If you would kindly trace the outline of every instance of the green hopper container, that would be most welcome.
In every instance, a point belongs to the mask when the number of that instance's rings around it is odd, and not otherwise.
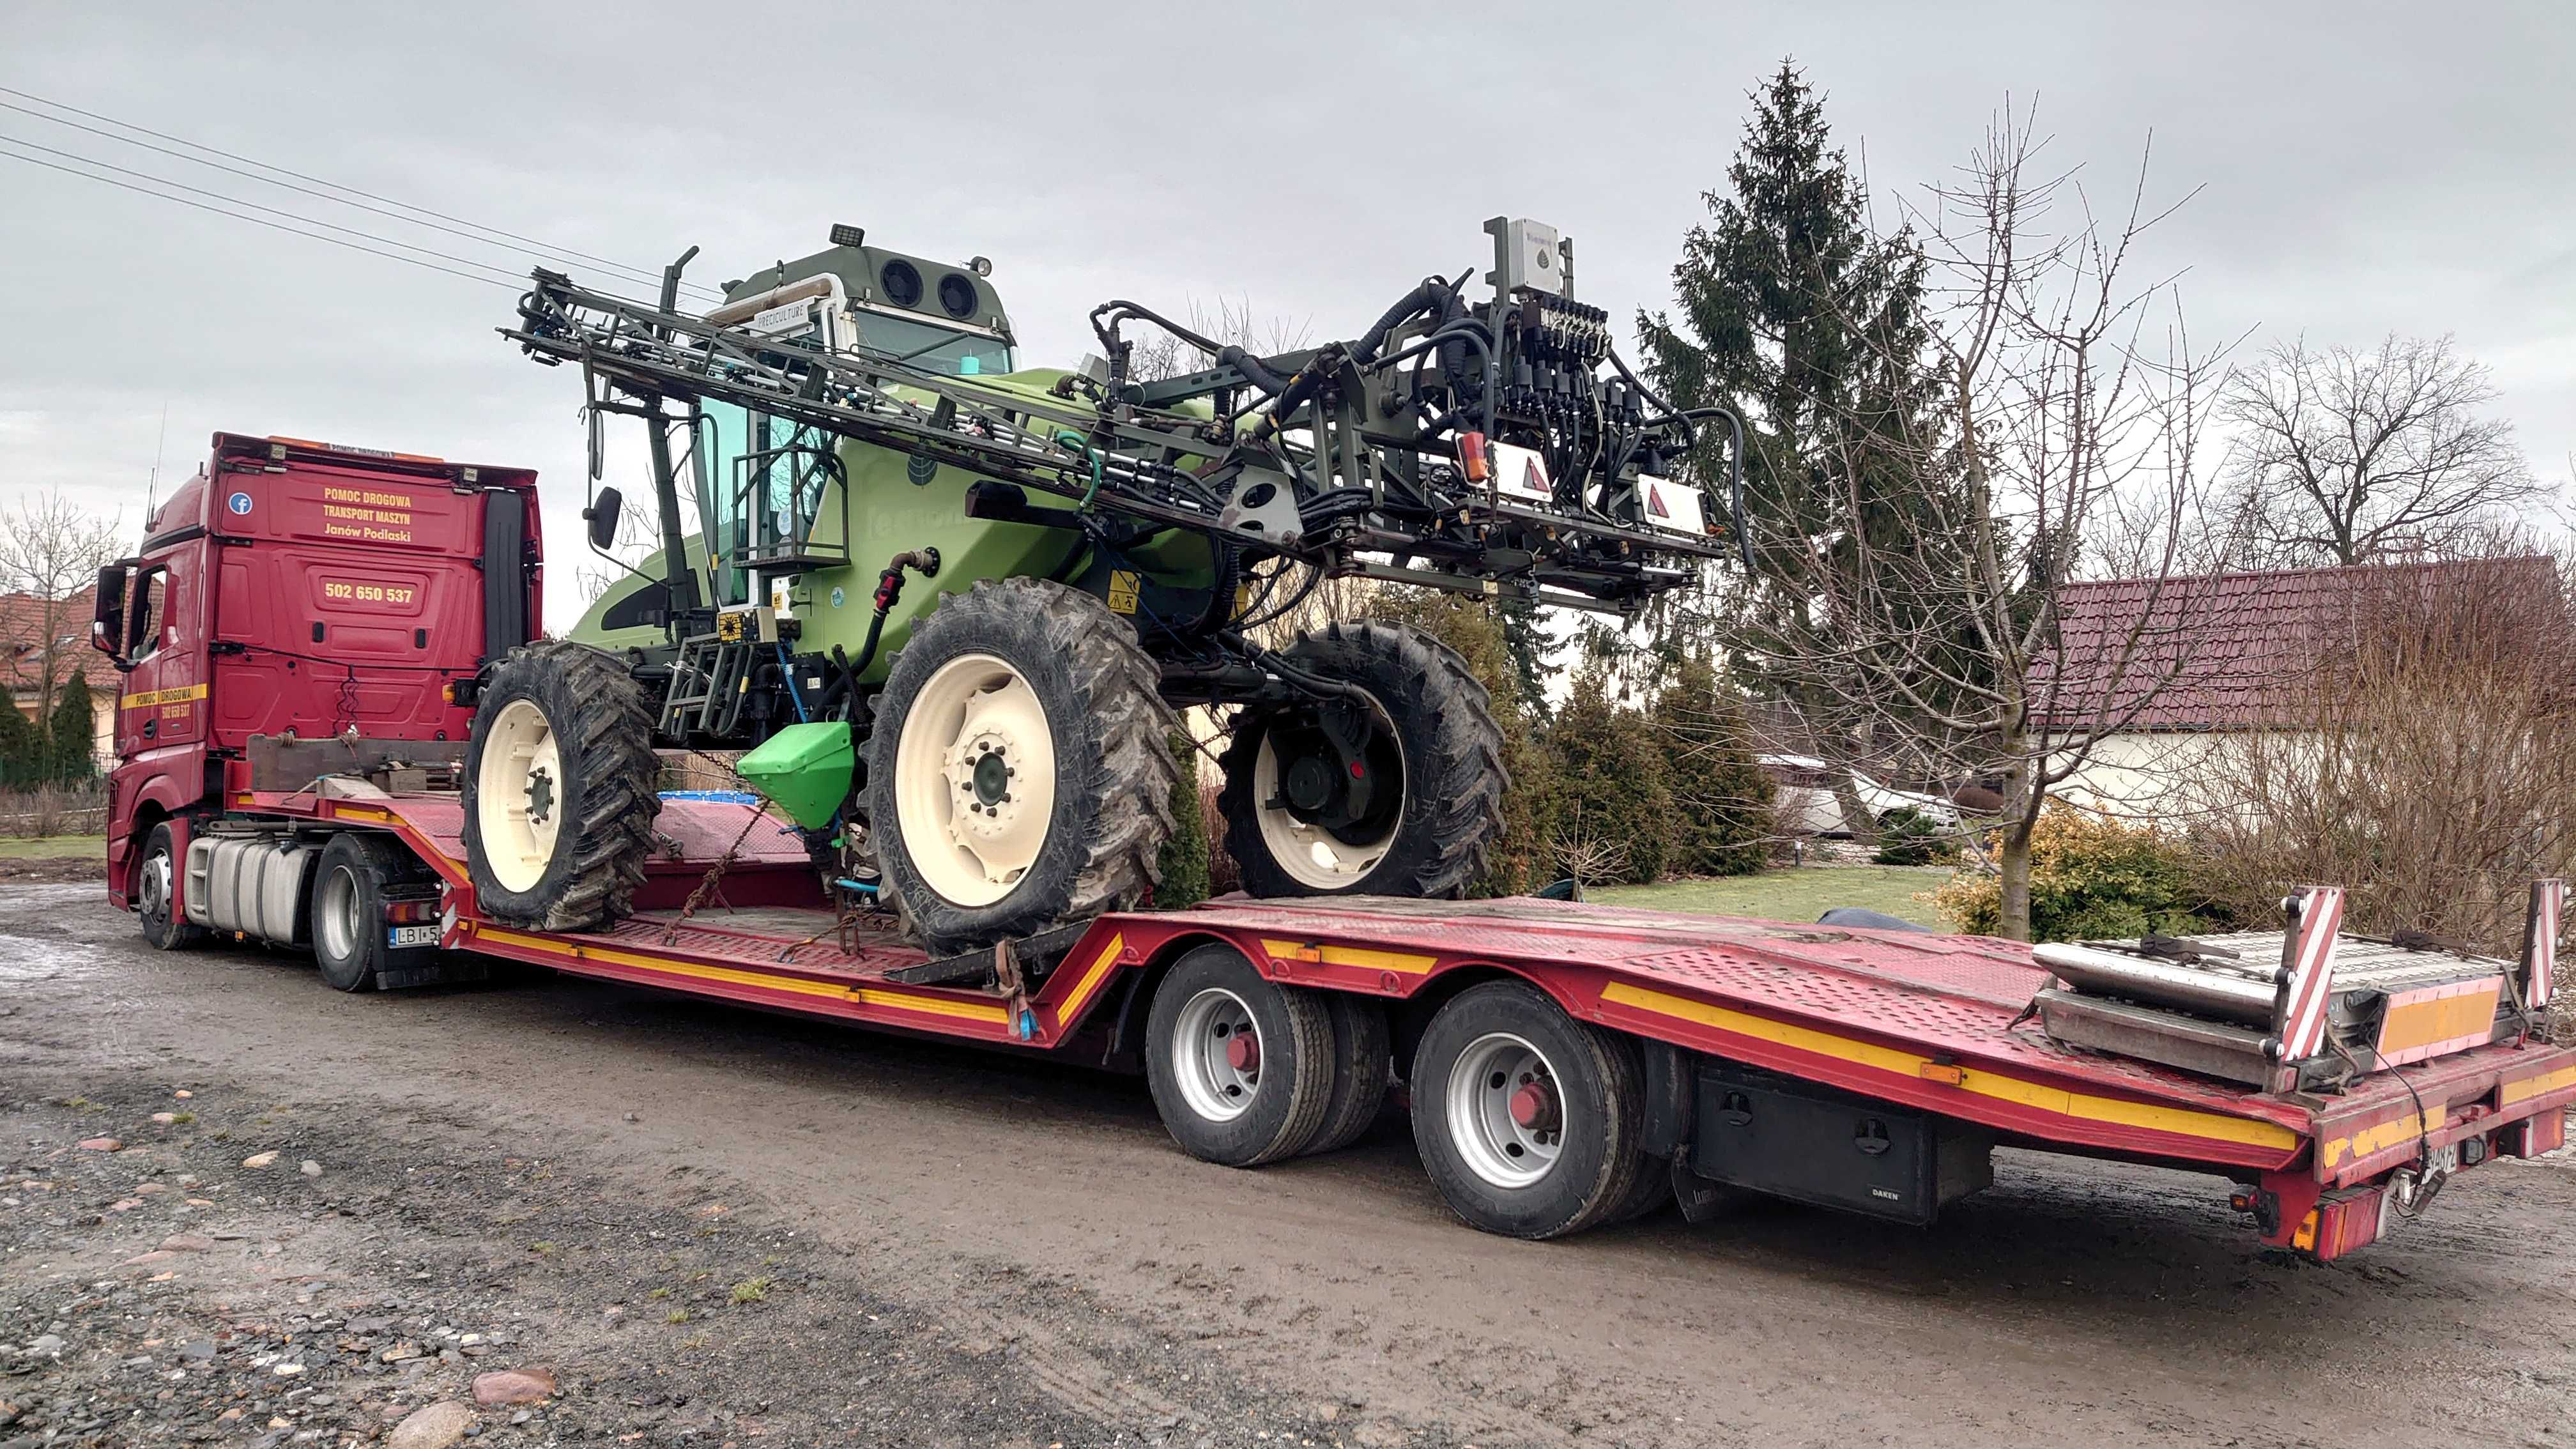
[[[802,827],[814,829],[828,825],[848,797],[855,763],[851,731],[847,722],[825,721],[788,725],[739,760],[737,773]]]

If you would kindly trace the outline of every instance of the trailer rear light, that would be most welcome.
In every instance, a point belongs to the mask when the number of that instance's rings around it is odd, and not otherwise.
[[[439,913],[438,903],[434,900],[395,900],[386,903],[384,914],[389,923],[422,923],[438,919]]]
[[[1458,443],[1458,453],[1464,475],[1469,482],[1485,483],[1491,477],[1491,467],[1484,434],[1477,431],[1469,431],[1461,434]]]

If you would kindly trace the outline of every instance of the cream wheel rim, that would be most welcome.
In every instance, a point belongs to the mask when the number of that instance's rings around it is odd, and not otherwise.
[[[522,698],[506,704],[488,726],[476,776],[476,830],[488,868],[502,887],[514,891],[533,890],[553,859],[561,821],[563,772],[557,739],[543,711],[534,702]]]
[[[1051,828],[1055,803],[1056,759],[1049,719],[1033,687],[1017,668],[995,656],[974,652],[939,666],[917,694],[900,731],[894,761],[897,822],[903,846],[926,886],[950,903],[967,908],[989,906],[1009,895],[1037,862]]]
[[[1253,793],[1260,835],[1273,861],[1297,883],[1322,892],[1348,889],[1375,869],[1394,843],[1410,805],[1409,798],[1401,799],[1382,834],[1354,844],[1322,826],[1299,820],[1286,806],[1268,803],[1282,799],[1281,767],[1273,733],[1265,730],[1255,759]],[[1368,699],[1373,721],[1390,735],[1395,732],[1389,715],[1372,695]],[[1399,779],[1399,789],[1409,791],[1409,779]]]

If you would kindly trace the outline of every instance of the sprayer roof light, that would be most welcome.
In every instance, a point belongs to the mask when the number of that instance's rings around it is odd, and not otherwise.
[[[864,245],[864,229],[856,226],[835,223],[830,227],[829,240],[831,245],[853,248],[858,248]]]
[[[987,258],[979,255],[970,259],[968,266],[978,277],[989,277],[992,272],[992,262]]]

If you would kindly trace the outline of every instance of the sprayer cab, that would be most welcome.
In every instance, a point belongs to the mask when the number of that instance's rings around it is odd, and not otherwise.
[[[992,265],[980,256],[960,265],[864,245],[862,228],[835,224],[827,249],[794,261],[784,261],[724,286],[725,302],[707,313],[706,322],[838,352],[866,351],[907,362],[924,371],[959,376],[1006,374],[1014,370],[1014,342],[1007,316],[989,277]]]

